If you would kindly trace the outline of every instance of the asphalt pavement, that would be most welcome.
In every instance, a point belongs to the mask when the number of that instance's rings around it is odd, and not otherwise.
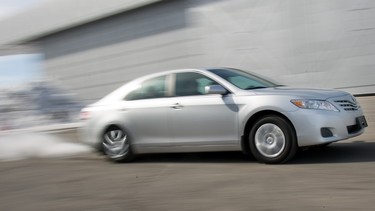
[[[211,210],[215,211],[238,210],[354,210],[375,210],[375,139],[363,139],[358,138],[333,144],[325,148],[318,148],[300,152],[290,163],[281,165],[267,165],[257,163],[254,159],[245,157],[239,152],[170,154],[144,155],[131,163],[117,164],[112,163],[96,153],[84,150],[73,153],[63,153],[59,156],[29,156],[20,160],[4,161],[0,162],[0,210],[143,210]],[[49,143],[45,150],[53,148],[53,143]],[[65,137],[73,138],[72,134],[66,133]]]

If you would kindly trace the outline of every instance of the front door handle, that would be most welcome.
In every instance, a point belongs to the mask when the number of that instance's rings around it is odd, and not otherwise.
[[[174,109],[182,109],[183,107],[181,104],[177,103],[174,104],[170,106],[170,107]]]

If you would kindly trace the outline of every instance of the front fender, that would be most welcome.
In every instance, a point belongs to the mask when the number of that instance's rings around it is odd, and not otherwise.
[[[239,106],[240,134],[245,136],[246,128],[248,123],[254,116],[258,116],[260,114],[280,114],[284,116],[289,119],[288,114],[289,112],[293,112],[299,109],[290,102],[291,98],[284,96],[277,96],[267,95],[265,96],[250,96],[244,97],[242,96],[236,99]]]

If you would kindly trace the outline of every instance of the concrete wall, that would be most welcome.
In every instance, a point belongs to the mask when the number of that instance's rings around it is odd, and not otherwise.
[[[35,4],[31,4],[26,10],[21,10],[16,14],[0,19],[0,46],[17,45],[27,43],[31,40],[70,28],[87,23],[123,12],[154,3],[162,0],[78,0],[50,0],[46,1],[35,2]]]
[[[202,39],[202,52],[205,56],[205,60],[199,63],[203,65],[235,66],[264,74],[290,85],[307,87],[338,88],[357,94],[362,93],[375,93],[375,68],[375,1],[317,0],[312,1],[290,0],[269,1],[245,0],[235,0],[233,1],[206,1],[207,5],[198,0],[185,10],[192,21],[191,25],[199,28],[199,34]]]
[[[168,68],[178,65],[181,60],[186,61],[189,57],[187,51],[186,43],[191,41],[180,35],[186,26],[183,4],[182,0],[169,3],[161,3],[148,6],[138,10],[118,15],[76,28],[52,35],[40,40],[44,50],[46,63],[45,62],[46,73],[54,79],[58,80],[67,87],[78,93],[83,100],[90,101],[98,99],[121,85],[125,82],[138,76]]]
[[[304,1],[298,0],[233,0],[229,1],[219,0],[169,0],[154,4],[47,36],[38,40],[45,54],[47,74],[74,91],[84,100],[88,102],[96,100],[125,82],[138,76],[167,69],[208,66],[229,66],[245,69],[271,77],[285,84],[296,86],[326,88],[337,88],[357,94],[375,93],[375,73],[373,69],[375,65],[375,1],[327,0]]]

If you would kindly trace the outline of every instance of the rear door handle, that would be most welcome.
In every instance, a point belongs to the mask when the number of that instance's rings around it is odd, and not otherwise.
[[[170,106],[170,107],[174,109],[182,109],[183,107],[181,104],[177,103],[174,104]]]

